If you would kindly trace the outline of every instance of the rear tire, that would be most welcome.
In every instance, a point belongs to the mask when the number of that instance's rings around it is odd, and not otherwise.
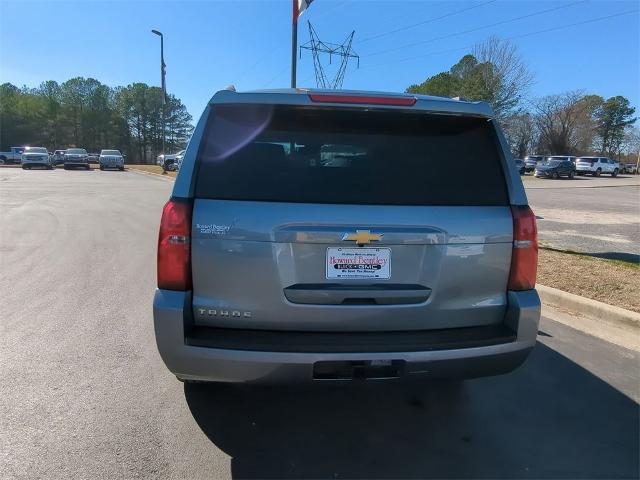
[[[594,176],[599,177],[600,177],[602,171],[599,167],[594,174]]]
[[[571,179],[573,179],[575,175],[575,172],[574,171],[570,171],[568,178]]]
[[[554,172],[552,175],[552,178],[555,179],[559,179],[560,177],[558,172]]]
[[[98,168],[102,171],[104,171],[104,167],[102,166],[101,166]]]
[[[126,169],[123,167],[119,167],[120,172],[121,171],[124,171]]]
[[[27,168],[24,164],[22,167],[23,170],[27,170]]]
[[[614,170],[611,175],[613,177],[617,177],[618,173],[619,172],[617,168],[615,169]]]

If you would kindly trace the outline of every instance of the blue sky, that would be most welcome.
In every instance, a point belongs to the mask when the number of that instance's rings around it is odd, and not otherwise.
[[[113,87],[139,81],[159,85],[159,38],[149,32],[154,28],[164,32],[168,90],[180,97],[197,120],[211,94],[232,82],[240,90],[289,86],[291,1],[108,1],[41,2],[0,0],[0,82],[34,86],[47,79],[63,81],[74,76],[94,77]],[[355,29],[354,49],[361,57],[359,69],[350,64],[343,88],[399,91],[453,65],[474,44],[494,35],[512,40],[536,77],[531,97],[577,89],[605,96],[624,95],[640,108],[639,48],[640,26],[639,1],[525,1],[511,0],[429,1],[316,0],[300,19],[299,44],[308,41],[306,20],[310,20],[323,41],[340,42]],[[298,70],[298,86],[315,86],[312,56],[303,51]]]

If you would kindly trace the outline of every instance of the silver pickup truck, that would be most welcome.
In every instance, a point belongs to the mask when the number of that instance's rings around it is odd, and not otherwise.
[[[160,224],[157,267],[158,283],[153,306],[157,347],[166,365],[180,380],[249,383],[417,379],[493,375],[509,372],[522,363],[536,343],[541,304],[535,288],[538,250],[536,224],[518,172],[491,108],[485,103],[406,94],[285,89],[242,93],[222,91],[213,96],[193,133]]]
[[[10,151],[4,152],[0,152],[0,164],[20,164],[21,162],[22,155],[26,147],[11,147]]]

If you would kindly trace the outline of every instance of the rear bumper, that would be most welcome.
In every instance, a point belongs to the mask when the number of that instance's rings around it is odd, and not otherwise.
[[[157,290],[154,299],[154,324],[157,346],[163,360],[170,371],[180,378],[190,380],[225,382],[280,383],[309,382],[314,381],[314,369],[318,362],[353,362],[392,361],[403,366],[399,375],[402,379],[443,377],[452,378],[467,378],[508,373],[522,364],[535,344],[540,316],[540,301],[536,290],[508,293],[509,304],[503,325],[514,333],[511,339],[502,343],[462,348],[451,348],[417,351],[331,352],[266,351],[262,350],[214,348],[189,344],[188,338],[191,327],[191,293]]]

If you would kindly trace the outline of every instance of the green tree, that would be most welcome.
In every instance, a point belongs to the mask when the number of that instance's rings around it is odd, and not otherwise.
[[[464,56],[447,72],[441,72],[427,79],[420,84],[410,86],[406,92],[451,97],[459,96],[471,100],[481,100],[490,103],[497,117],[503,119],[515,112],[524,94],[532,83],[533,77],[511,43],[499,39],[495,37],[491,37],[486,41],[475,46],[472,53]]]
[[[604,155],[614,156],[620,153],[621,146],[624,140],[626,128],[634,123],[636,119],[634,116],[635,108],[631,106],[629,100],[622,96],[616,96],[603,101],[596,109],[594,115],[596,124],[595,128],[597,136],[597,147],[600,153]]]
[[[41,145],[51,149],[78,146],[97,151],[103,148],[116,148],[127,154],[128,161],[150,162],[161,151],[163,130],[162,115],[162,93],[159,88],[137,83],[124,87],[111,88],[92,78],[75,77],[60,84],[54,81],[45,81],[36,89],[19,88],[9,83],[0,85],[0,143],[3,150],[12,146]],[[193,130],[192,118],[180,100],[173,95],[168,95],[165,107],[166,121],[164,127],[167,152],[174,152],[184,147]]]
[[[445,97],[452,97],[456,95],[459,90],[459,81],[451,72],[441,72],[427,79],[420,84],[409,86],[406,91],[411,93],[440,96]]]

